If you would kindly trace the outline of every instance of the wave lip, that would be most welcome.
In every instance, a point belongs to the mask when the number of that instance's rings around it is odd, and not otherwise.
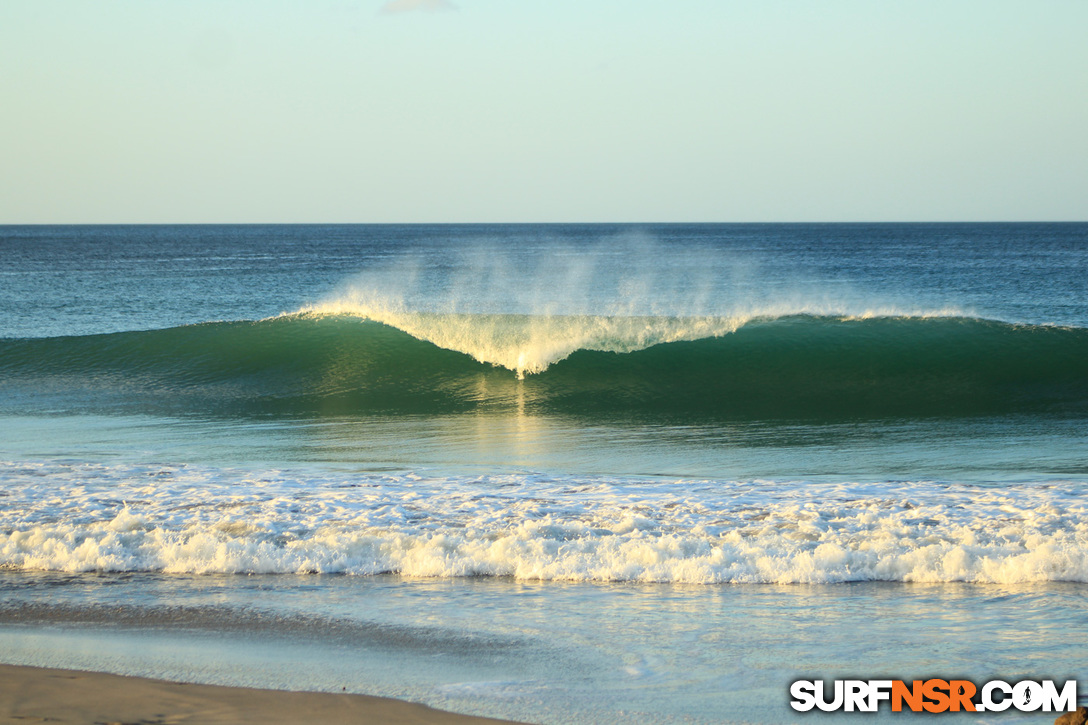
[[[398,329],[419,340],[431,343],[441,348],[463,353],[479,362],[510,370],[521,380],[528,374],[539,374],[578,351],[629,353],[662,344],[719,337],[734,332],[749,320],[743,317],[634,317],[578,315],[478,315],[405,312],[372,316],[368,314],[353,315]],[[343,315],[310,310],[306,315],[318,317]]]
[[[404,325],[424,337],[442,337],[439,344],[383,322],[342,315],[307,313],[253,322],[211,323],[161,330],[75,337],[0,341],[0,393],[11,405],[110,406],[171,413],[337,415],[374,411],[429,414],[477,410],[593,415],[638,414],[736,419],[962,415],[1026,413],[1084,414],[1088,409],[1088,329],[1023,325],[960,317],[817,316],[689,318],[413,314]]]
[[[740,309],[729,314],[674,315],[620,314],[500,314],[421,311],[357,293],[306,307],[288,316],[315,317],[351,317],[378,322],[445,349],[461,352],[478,361],[511,370],[522,380],[526,374],[540,373],[578,351],[629,353],[662,344],[721,337],[735,332],[746,324],[800,316],[848,321],[879,318],[909,318],[922,319],[959,316],[959,311],[950,309],[907,312],[892,308],[863,309],[849,312],[834,312],[811,306],[764,307]]]

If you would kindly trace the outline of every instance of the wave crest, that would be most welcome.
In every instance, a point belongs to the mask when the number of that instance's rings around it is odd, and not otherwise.
[[[715,338],[734,333],[748,323],[803,315],[855,320],[884,318],[923,319],[961,316],[962,312],[956,309],[906,311],[895,308],[867,308],[852,310],[812,305],[750,308],[723,315],[664,316],[650,315],[542,314],[495,314],[419,311],[362,290],[353,290],[321,303],[306,306],[287,316],[322,317],[349,316],[381,323],[442,348],[463,353],[478,361],[514,371],[519,378],[544,371],[578,351],[628,353],[667,343]]]

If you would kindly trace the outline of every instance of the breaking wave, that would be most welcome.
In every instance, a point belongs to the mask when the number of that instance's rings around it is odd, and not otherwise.
[[[818,316],[814,315],[693,317],[556,316],[404,313],[379,319],[312,311],[254,322],[217,322],[159,330],[57,338],[0,340],[0,394],[13,406],[154,408],[156,412],[225,414],[266,413],[337,415],[377,411],[412,413],[512,409],[587,415],[622,412],[722,418],[953,415],[1029,412],[1081,412],[1088,408],[1088,329],[1018,324],[955,316]]]

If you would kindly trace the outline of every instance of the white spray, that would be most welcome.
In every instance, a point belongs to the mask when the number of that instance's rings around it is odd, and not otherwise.
[[[293,313],[305,315],[351,315],[384,323],[441,347],[462,352],[478,360],[515,371],[520,376],[540,372],[578,350],[629,352],[659,344],[731,334],[752,320],[797,315],[852,317],[955,315],[957,310],[919,311],[873,300],[835,284],[835,299],[828,296],[829,285],[794,271],[787,277],[762,275],[755,259],[715,249],[672,248],[641,234],[626,234],[584,246],[549,239],[513,250],[487,240],[453,254],[401,257],[352,277],[327,299]]]

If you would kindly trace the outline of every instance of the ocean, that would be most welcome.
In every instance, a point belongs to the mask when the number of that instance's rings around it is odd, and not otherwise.
[[[0,226],[0,662],[95,670],[187,681],[394,696],[457,711],[544,723],[852,721],[857,715],[804,715],[789,709],[789,683],[797,679],[879,678],[1076,679],[1088,690],[1088,223],[962,224]],[[1041,722],[1047,715],[1010,712],[953,721]]]

